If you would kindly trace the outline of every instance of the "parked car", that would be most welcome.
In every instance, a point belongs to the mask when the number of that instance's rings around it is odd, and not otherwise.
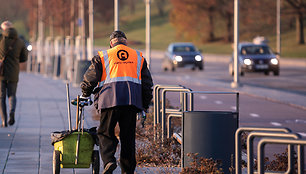
[[[162,63],[162,69],[165,71],[170,70],[175,71],[176,68],[181,67],[185,67],[189,66],[190,67],[194,70],[198,67],[200,71],[204,69],[203,57],[200,51],[191,43],[171,43],[168,47],[167,51],[166,51],[164,59]]]
[[[267,44],[261,43],[262,44],[246,43],[240,43],[238,46],[239,57],[238,55],[239,74],[242,76],[247,72],[264,72],[265,75],[269,75],[269,72],[273,72],[274,75],[277,76],[279,75],[279,60],[275,54],[272,51]],[[229,64],[229,74],[232,75],[234,74],[234,60],[233,55],[232,57]]]

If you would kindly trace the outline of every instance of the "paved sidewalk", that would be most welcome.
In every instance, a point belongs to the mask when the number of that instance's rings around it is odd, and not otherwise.
[[[54,131],[68,130],[67,113],[66,90],[65,82],[40,75],[21,73],[20,76],[20,81],[18,85],[17,96],[16,123],[12,126],[5,128],[0,128],[0,173],[5,174],[16,174],[20,173],[25,174],[48,174],[52,173],[52,159],[53,147],[51,144],[50,133]],[[91,115],[89,112],[93,109],[88,106],[85,110],[85,128],[96,126],[98,126],[99,122],[92,119]],[[62,174],[70,173],[87,174],[91,173],[90,169],[76,169],[75,171],[72,169],[61,169]],[[79,94],[81,94],[81,89],[70,86],[70,94],[71,98],[75,98]],[[71,105],[72,125],[75,126],[75,113],[76,107]],[[114,173],[121,173],[120,168],[118,166]],[[138,169],[138,171],[144,171],[147,169]],[[136,172],[140,174],[144,172]],[[100,171],[103,171],[102,166]]]

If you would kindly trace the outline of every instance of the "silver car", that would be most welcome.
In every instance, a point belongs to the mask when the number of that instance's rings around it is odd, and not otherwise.
[[[239,57],[238,55],[239,74],[242,76],[247,72],[264,72],[265,75],[269,75],[269,72],[273,72],[274,75],[277,76],[279,75],[279,60],[269,47],[268,45],[264,44],[244,43],[240,43],[238,46]],[[233,57],[232,57],[229,64],[229,74],[232,75],[234,74],[234,61]]]

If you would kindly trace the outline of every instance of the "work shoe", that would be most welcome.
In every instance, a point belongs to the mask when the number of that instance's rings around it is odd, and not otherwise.
[[[112,174],[112,173],[116,168],[117,166],[115,162],[109,162],[109,164],[108,162],[104,168],[104,170],[102,174]]]
[[[10,113],[10,118],[8,122],[8,123],[11,127],[15,122],[14,115],[14,113]]]

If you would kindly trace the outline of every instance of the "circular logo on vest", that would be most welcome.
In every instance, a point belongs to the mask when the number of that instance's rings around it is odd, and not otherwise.
[[[121,60],[124,61],[128,59],[129,55],[127,51],[123,50],[119,50],[117,53],[117,57]]]

